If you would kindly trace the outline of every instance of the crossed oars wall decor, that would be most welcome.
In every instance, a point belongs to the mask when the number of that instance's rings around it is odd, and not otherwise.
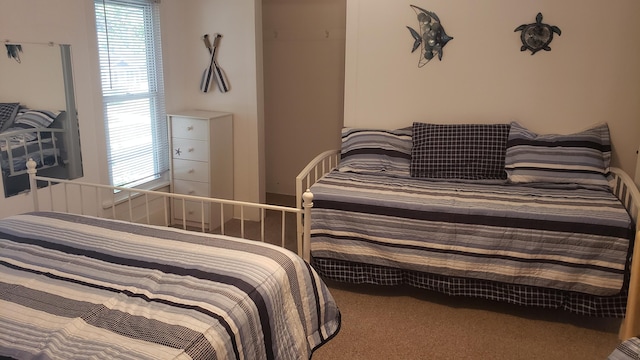
[[[217,50],[221,36],[222,35],[216,33],[213,37],[213,44],[212,44],[208,34],[203,35],[203,41],[210,54],[210,60],[208,66],[203,73],[200,86],[201,91],[206,93],[210,91],[212,88],[211,84],[215,81],[221,93],[225,93],[230,90],[228,80],[224,72],[220,67],[216,59]]]

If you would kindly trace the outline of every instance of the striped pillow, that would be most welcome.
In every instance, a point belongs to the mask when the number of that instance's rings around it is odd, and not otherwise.
[[[346,172],[371,173],[382,173],[393,176],[408,177],[412,143],[411,132],[411,127],[392,130],[347,128],[342,128],[342,138],[341,157],[339,171]]]
[[[567,135],[550,134],[546,135],[539,135],[532,132],[515,122],[511,126],[506,152],[505,165],[509,181],[513,183],[530,183],[534,182],[595,185],[609,185],[606,176],[609,172],[611,156],[611,149],[608,124],[601,124],[579,133]]]
[[[60,113],[59,111],[54,112],[46,110],[40,110],[24,109],[19,111],[15,118],[14,124],[20,124],[29,126],[33,128],[45,128],[52,124],[55,119]]]

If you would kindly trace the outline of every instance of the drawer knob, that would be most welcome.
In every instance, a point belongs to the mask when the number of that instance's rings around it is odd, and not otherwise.
[[[193,125],[187,127],[188,132],[189,131],[191,131],[195,128],[192,126]]]
[[[182,152],[183,151],[179,148],[177,148],[175,149],[174,150],[176,156],[181,156]]]
[[[189,211],[187,212],[189,215],[193,215],[194,213],[194,211]]]
[[[194,195],[195,193],[195,191],[193,190],[191,190],[186,194],[190,195]]]
[[[193,169],[189,169],[188,172],[190,174],[192,174],[196,171]]]
[[[190,148],[189,147],[188,152],[193,152],[194,150],[194,148]]]

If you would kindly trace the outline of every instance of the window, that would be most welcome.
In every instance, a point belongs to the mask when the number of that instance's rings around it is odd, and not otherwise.
[[[158,0],[95,0],[95,9],[106,135],[109,170],[111,184],[116,186],[133,187],[164,178],[169,170],[169,152],[162,73]]]

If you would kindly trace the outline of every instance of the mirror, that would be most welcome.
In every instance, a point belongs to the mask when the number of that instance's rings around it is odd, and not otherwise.
[[[74,179],[83,176],[79,134],[79,130],[73,82],[71,55],[71,46],[64,44],[59,45],[32,43],[23,44],[5,42],[6,56],[0,57],[0,78],[3,82],[0,86],[0,165],[5,197],[16,195],[29,189],[28,175],[26,173],[26,161],[32,157],[38,164],[38,175],[55,178]]]

